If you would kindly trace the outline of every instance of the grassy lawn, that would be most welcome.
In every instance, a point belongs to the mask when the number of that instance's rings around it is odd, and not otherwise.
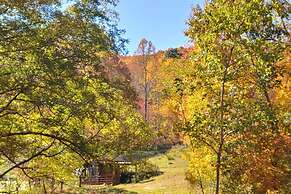
[[[160,167],[160,171],[164,174],[139,183],[133,184],[121,184],[114,187],[114,188],[124,190],[135,193],[146,194],[150,193],[159,194],[159,193],[164,194],[180,194],[199,193],[199,191],[195,191],[188,183],[185,179],[185,171],[187,167],[187,162],[182,159],[183,149],[178,147],[172,149],[165,154],[163,154],[150,158],[150,162]]]
[[[158,166],[162,174],[158,176],[152,178],[138,183],[121,184],[114,186],[86,186],[79,190],[79,194],[114,194],[118,193],[127,194],[192,194],[190,193],[197,194],[201,191],[190,186],[190,185],[185,179],[185,172],[187,167],[187,163],[182,157],[184,149],[181,147],[173,148],[164,154],[160,154],[153,157],[149,159],[150,162]]]

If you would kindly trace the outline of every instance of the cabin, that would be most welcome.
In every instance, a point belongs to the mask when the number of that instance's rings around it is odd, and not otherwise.
[[[83,170],[81,171],[80,178],[80,186],[83,185],[93,185],[110,184],[115,185],[120,183],[120,179],[121,171],[120,169],[121,165],[130,165],[131,163],[126,160],[122,157],[118,156],[120,157],[117,158],[113,161],[95,161],[90,164],[85,164]]]
[[[95,185],[108,184],[112,184],[114,185],[119,184],[120,180],[120,168],[118,164],[114,162],[110,162],[100,161],[98,162],[93,162],[92,164],[88,164],[84,165],[84,168],[81,173],[80,180],[80,185]]]

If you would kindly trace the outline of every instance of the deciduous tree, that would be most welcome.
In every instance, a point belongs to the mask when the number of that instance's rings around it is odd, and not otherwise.
[[[198,8],[193,8],[193,15],[189,21],[189,27],[187,34],[194,42],[197,49],[191,58],[195,60],[197,65],[195,69],[196,88],[204,91],[203,98],[207,99],[208,103],[207,107],[196,112],[191,122],[189,123],[188,132],[194,139],[210,147],[216,155],[216,193],[220,193],[221,177],[221,171],[226,169],[223,167],[231,153],[228,149],[232,144],[238,143],[242,134],[250,133],[277,134],[281,130],[278,117],[276,109],[271,99],[271,93],[278,85],[277,78],[282,69],[276,65],[282,58],[284,49],[286,48],[286,41],[289,40],[289,32],[286,28],[288,19],[288,8],[289,4],[285,1],[238,1],[216,0],[208,3],[204,9]],[[229,169],[231,172],[231,165]]]
[[[129,94],[127,90],[128,86],[124,74],[115,72],[114,79],[112,77],[113,71],[108,72],[108,69],[118,69],[114,61],[107,62],[123,50],[124,41],[121,37],[115,23],[115,12],[111,9],[117,4],[116,0],[79,0],[68,1],[55,0],[17,1],[3,0],[0,5],[0,129],[0,178],[6,177],[17,171],[31,178],[36,177],[40,174],[53,174],[52,169],[43,169],[43,162],[48,160],[53,161],[57,155],[60,160],[65,156],[79,159],[72,166],[81,165],[80,159],[88,162],[93,159],[112,159],[121,153],[136,149],[148,140],[149,135],[144,124],[133,103],[133,93]],[[56,177],[61,178],[60,174]]]

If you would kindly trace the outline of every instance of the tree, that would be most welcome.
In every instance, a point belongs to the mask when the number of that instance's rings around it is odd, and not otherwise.
[[[144,118],[147,123],[149,120],[149,103],[151,88],[153,83],[153,79],[151,79],[151,77],[153,73],[150,72],[150,62],[151,62],[155,61],[151,58],[153,58],[155,54],[155,48],[151,41],[145,40],[147,39],[142,39],[139,44],[136,53],[136,55],[138,55],[137,63],[139,63],[139,64],[143,70],[142,73],[142,81],[141,86],[143,90],[144,100]]]
[[[277,78],[281,70],[276,64],[282,59],[282,55],[289,35],[285,23],[288,18],[287,9],[288,3],[285,1],[236,1],[218,0],[209,2],[203,10],[199,8],[193,9],[193,15],[189,21],[189,27],[187,34],[195,43],[196,51],[192,57],[196,63],[195,74],[196,91],[203,91],[203,98],[207,100],[208,106],[196,112],[192,120],[187,127],[188,134],[197,141],[209,147],[216,156],[216,193],[218,194],[220,190],[221,180],[221,171],[227,168],[222,169],[231,155],[228,148],[235,144],[245,140],[239,139],[240,135],[248,133],[258,133],[258,131],[264,130],[264,134],[272,133],[276,134],[280,129],[276,109],[271,102],[270,91],[277,87]]]
[[[2,1],[0,8],[0,124],[0,178],[4,178],[15,173],[21,173],[30,179],[52,174],[52,169],[44,169],[43,162],[48,160],[52,161],[64,158],[77,158],[73,166],[82,165],[80,161],[89,162],[94,159],[112,159],[118,155],[139,148],[146,143],[149,134],[133,103],[134,94],[129,93],[127,82],[124,74],[117,71],[113,80],[112,76],[113,71],[108,72],[108,69],[117,69],[115,62],[107,62],[123,50],[122,46],[124,42],[114,22],[111,7],[116,5],[116,1],[107,0],[103,1],[90,0],[86,1],[72,1],[68,3],[64,1],[54,0],[33,1],[27,0],[25,1]]]

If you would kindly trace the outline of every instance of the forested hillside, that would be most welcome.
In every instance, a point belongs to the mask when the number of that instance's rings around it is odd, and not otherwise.
[[[115,187],[138,191],[144,184],[149,188],[152,180],[155,188],[165,184],[168,188],[157,189],[157,194],[175,188],[177,192],[182,192],[183,187],[163,180],[176,175],[183,176],[182,185],[190,185],[184,192],[215,193],[290,193],[290,126],[291,122],[290,63],[290,2],[283,0],[223,0],[205,1],[204,7],[193,7],[191,15],[187,21],[185,34],[191,42],[190,46],[171,48],[162,51],[157,49],[149,37],[141,39],[135,53],[126,56],[127,40],[118,25],[117,0],[0,0],[0,193],[88,193],[86,185],[137,183]],[[168,155],[170,147],[178,145],[182,147],[175,156]],[[171,171],[171,164],[178,166],[176,170]],[[100,192],[94,187],[89,192]]]

